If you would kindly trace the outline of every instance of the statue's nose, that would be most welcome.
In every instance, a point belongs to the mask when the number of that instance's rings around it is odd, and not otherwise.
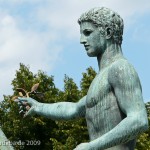
[[[86,42],[86,37],[82,34],[80,38],[80,42],[81,44],[85,44],[87,41]]]

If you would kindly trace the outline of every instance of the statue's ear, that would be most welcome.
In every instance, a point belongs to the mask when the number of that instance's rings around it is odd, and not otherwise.
[[[113,30],[109,27],[108,27],[106,28],[105,29],[105,33],[106,39],[110,39],[111,38],[113,34]]]

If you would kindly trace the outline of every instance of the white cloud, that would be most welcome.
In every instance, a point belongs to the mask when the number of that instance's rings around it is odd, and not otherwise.
[[[6,61],[11,63],[20,62],[27,62],[33,64],[42,64],[40,65],[43,69],[44,66],[43,63],[45,64],[50,61],[53,60],[55,55],[58,54],[59,50],[58,47],[53,46],[53,52],[55,49],[55,53],[52,53],[49,56],[48,46],[51,41],[51,45],[53,45],[53,37],[44,33],[39,33],[32,31],[24,31],[20,29],[17,27],[17,23],[13,17],[11,16],[5,16],[1,19],[0,24],[1,26],[0,31],[1,35],[0,36],[0,52],[1,58],[0,63],[4,63]]]
[[[55,46],[54,44],[55,40],[55,36],[47,34],[48,33],[40,33],[29,30],[26,31],[22,30],[17,26],[18,24],[17,20],[13,17],[11,15],[7,14],[8,15],[1,16],[0,25],[0,57],[1,55],[0,64],[0,73],[1,71],[0,77],[1,85],[0,83],[1,94],[7,94],[11,91],[11,87],[10,86],[11,82],[14,77],[15,71],[18,67],[20,62],[21,62],[25,64],[29,64],[32,71],[34,72],[40,69],[48,71],[51,70],[58,59],[59,54],[62,48],[59,46]],[[52,48],[53,51],[49,50],[49,44],[51,44]],[[1,98],[3,96],[1,95],[0,95]]]
[[[100,0],[102,1],[94,0],[71,0],[73,1],[67,0],[60,0],[58,5],[58,1],[54,1],[53,4],[50,0],[46,7],[39,7],[38,12],[38,16],[41,21],[44,22],[49,25],[50,28],[52,28],[57,31],[65,31],[65,35],[66,35],[73,38],[74,37],[79,37],[79,28],[77,23],[77,19],[79,18],[82,13],[93,7],[102,7],[102,6],[110,8],[115,11],[116,11],[124,18],[126,27],[131,25],[131,24],[135,23],[137,18],[145,13],[150,12],[150,3],[146,0],[141,1],[131,0],[133,1],[127,0]]]
[[[2,0],[0,2],[0,39],[0,72],[0,94],[1,92],[0,99],[3,93],[7,94],[11,89],[10,85],[11,81],[14,77],[15,71],[18,67],[19,63],[22,62],[30,65],[30,67],[34,72],[40,69],[48,71],[54,67],[56,63],[60,58],[59,55],[63,48],[61,41],[61,39],[65,40],[66,42],[74,39],[79,39],[79,25],[77,24],[77,20],[82,13],[93,7],[99,7],[104,6],[112,9],[116,11],[123,17],[125,21],[128,26],[134,23],[138,17],[146,13],[150,12],[150,4],[148,0],[137,1],[135,0],[98,0],[61,0],[57,1],[49,0],[41,1],[43,0],[10,0],[6,1]],[[23,6],[27,7],[27,3],[32,8],[26,11],[20,8]],[[38,26],[44,28],[46,25],[47,31],[37,30]],[[30,26],[30,22],[33,22],[33,20],[37,21]],[[23,26],[28,26],[28,28],[21,27]],[[3,5],[4,2],[7,5]]]

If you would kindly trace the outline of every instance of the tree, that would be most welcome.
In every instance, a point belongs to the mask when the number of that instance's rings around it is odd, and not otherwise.
[[[32,97],[36,99],[40,102],[48,103],[53,102],[55,102],[59,93],[59,89],[55,88],[54,80],[52,76],[51,77],[47,76],[44,72],[40,71],[36,74],[34,75],[29,69],[29,68],[22,64],[20,64],[20,69],[16,72],[16,76],[15,78],[12,82],[14,92],[13,96],[4,96],[4,100],[1,104],[1,108],[0,111],[1,117],[0,122],[3,130],[7,137],[12,141],[18,141],[20,140],[27,143],[23,146],[25,150],[32,149],[52,149],[52,143],[49,139],[51,137],[55,138],[55,135],[53,131],[57,128],[57,124],[53,121],[49,119],[38,116],[25,118],[23,119],[21,115],[18,112],[18,105],[12,101],[12,97],[15,95],[18,95],[18,92],[15,90],[19,87],[26,89],[29,92],[34,83],[40,83],[39,89],[38,90],[43,93],[44,93],[44,97],[32,96]],[[15,145],[15,149],[19,149],[23,147],[19,145]],[[30,141],[31,143],[28,142]],[[29,145],[26,144],[28,143]]]
[[[75,119],[77,120],[65,121],[60,121],[56,122],[59,128],[57,131],[58,135],[62,137],[62,140],[59,139],[61,138],[55,139],[51,139],[53,143],[53,150],[61,150],[72,149],[76,147],[76,145],[77,145],[82,142],[87,140],[88,138],[87,132],[87,128],[85,124],[85,119]],[[70,78],[66,75],[65,74],[64,85],[64,91],[60,97],[60,99],[61,101],[76,102],[81,98],[81,93],[78,89],[77,85],[74,82],[72,78]],[[78,134],[78,133],[82,133],[83,134]]]
[[[83,75],[83,76],[80,83],[81,89],[81,95],[83,96],[87,94],[89,88],[91,83],[95,77],[96,76],[96,72],[92,67],[88,67],[90,68],[87,68],[87,72],[81,74]]]
[[[47,103],[52,103],[56,102],[65,101],[77,102],[80,98],[86,94],[91,82],[94,77],[93,72],[92,68],[87,69],[87,73],[83,73],[83,78],[81,82],[81,91],[74,82],[73,79],[65,75],[64,82],[64,91],[61,91],[55,87],[54,80],[53,76],[49,77],[44,72],[40,71],[36,74],[34,74],[31,72],[29,67],[22,64],[20,64],[20,69],[16,71],[16,76],[12,82],[14,93],[12,96],[4,96],[4,100],[1,104],[0,114],[2,116],[0,120],[3,130],[7,136],[11,141],[20,141],[18,140],[24,141],[28,140],[29,141],[37,141],[41,142],[40,145],[26,145],[22,146],[18,145],[15,145],[15,149],[23,148],[28,150],[29,149],[50,149],[59,150],[73,149],[77,145],[82,142],[88,141],[88,136],[86,124],[85,119],[81,119],[68,121],[53,121],[49,119],[43,118],[45,117],[36,116],[22,119],[22,116],[18,112],[18,105],[11,100],[13,96],[18,94],[16,89],[19,87],[23,88],[29,92],[34,83],[40,83],[38,90],[43,93],[45,97],[31,96],[40,102]],[[78,135],[79,132],[83,134]]]
[[[32,117],[22,118],[21,114],[18,113],[18,105],[12,101],[12,97],[18,95],[17,89],[18,87],[26,89],[28,92],[35,83],[40,83],[38,91],[43,93],[45,95],[30,95],[32,97],[40,102],[46,103],[63,102],[61,101],[73,102],[77,102],[81,98],[86,95],[90,85],[92,81],[96,75],[96,73],[92,67],[90,67],[82,74],[83,76],[80,83],[80,89],[73,80],[73,79],[65,75],[64,80],[64,90],[62,91],[55,87],[54,80],[54,76],[48,76],[45,72],[39,71],[36,75],[31,72],[29,67],[22,64],[20,64],[20,69],[16,71],[16,76],[12,82],[14,93],[12,96],[4,96],[4,101],[1,102],[0,107],[0,124],[4,132],[10,141],[19,141],[26,142],[25,145],[14,145],[16,150],[23,149],[27,150],[34,149],[40,150],[47,149],[60,150],[73,149],[77,145],[81,143],[86,142],[89,140],[86,123],[84,118],[68,121],[53,121],[49,119],[36,115]],[[150,150],[150,129],[138,137],[137,142],[136,150]],[[149,124],[150,122],[150,101],[146,105],[148,114]],[[29,145],[27,145],[28,140],[30,142]]]
[[[149,129],[147,131],[140,135],[139,136],[137,140],[136,150],[149,150],[150,148],[150,126]],[[146,106],[148,117],[149,125],[150,123],[150,102],[148,102],[147,101]]]

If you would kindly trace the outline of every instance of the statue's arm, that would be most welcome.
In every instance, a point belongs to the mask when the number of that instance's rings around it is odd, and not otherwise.
[[[119,64],[114,64],[114,65],[110,70],[108,79],[110,84],[114,90],[114,93],[117,99],[118,103],[119,106],[121,110],[126,116],[119,124],[107,133],[93,141],[89,142],[90,146],[96,149],[102,149],[100,150],[106,149],[113,146],[125,143],[130,140],[135,138],[138,134],[148,129],[148,124],[147,115],[144,103],[143,101],[141,87],[139,79],[137,74],[132,66],[126,62],[122,61],[124,62],[119,62]]]
[[[47,103],[40,103],[31,98],[19,98],[19,100],[23,102],[24,101],[28,103],[31,107],[26,113],[25,115],[28,116],[28,115],[32,115],[36,114],[49,118],[53,120],[65,120],[74,119],[80,117],[84,117],[85,115],[85,108],[86,96],[85,96],[77,102],[75,103],[71,102],[67,102],[51,103],[53,104]]]

